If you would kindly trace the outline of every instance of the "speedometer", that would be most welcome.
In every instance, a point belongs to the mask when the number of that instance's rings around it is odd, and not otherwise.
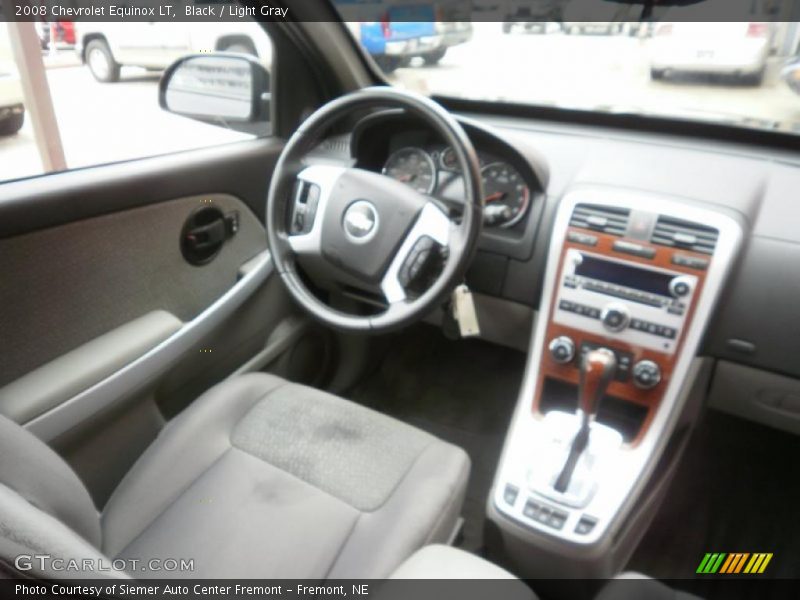
[[[430,155],[422,149],[411,147],[407,147],[396,151],[387,160],[383,168],[383,174],[402,182],[419,192],[425,194],[429,194],[433,192],[436,180],[436,168]]]
[[[530,191],[525,181],[516,169],[507,163],[503,162],[495,162],[485,166],[481,171],[484,191],[484,223],[488,226],[508,228],[516,224],[526,215],[530,202]]]

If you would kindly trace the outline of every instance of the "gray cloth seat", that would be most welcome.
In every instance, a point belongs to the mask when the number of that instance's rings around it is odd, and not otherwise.
[[[68,466],[45,445],[9,420],[0,418],[0,556],[7,560],[27,549],[74,557],[194,560],[193,572],[136,572],[134,577],[263,578],[303,578],[386,577],[407,557],[426,544],[447,541],[457,523],[469,472],[469,460],[464,451],[393,419],[337,397],[264,374],[251,374],[232,379],[210,390],[169,423],[118,486],[100,516],[82,485]]]

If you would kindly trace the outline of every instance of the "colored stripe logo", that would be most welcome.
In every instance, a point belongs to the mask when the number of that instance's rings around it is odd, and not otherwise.
[[[762,574],[766,569],[773,556],[773,553],[706,553],[696,571],[699,574]]]

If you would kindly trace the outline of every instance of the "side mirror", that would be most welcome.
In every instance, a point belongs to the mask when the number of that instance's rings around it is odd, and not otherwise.
[[[221,125],[241,131],[250,131],[256,129],[255,124],[269,121],[270,94],[269,89],[269,74],[256,58],[248,55],[221,52],[209,54],[189,55],[179,59],[166,69],[159,83],[159,105],[166,111],[209,123]]]

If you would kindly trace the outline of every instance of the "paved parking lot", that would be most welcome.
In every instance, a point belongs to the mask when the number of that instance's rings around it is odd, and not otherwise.
[[[665,81],[650,81],[648,51],[649,40],[623,36],[512,33],[503,34],[500,23],[476,23],[472,41],[450,49],[440,64],[434,67],[419,66],[398,70],[396,78],[406,85],[422,90],[478,98],[495,99],[596,110],[647,112],[705,119],[728,120],[744,117],[789,123],[800,123],[800,98],[777,78],[782,59],[771,59],[764,82],[760,87],[748,86],[730,78],[698,76],[676,76]]]
[[[800,96],[796,96],[776,77],[780,61],[772,58],[763,85],[755,87],[722,78],[711,81],[704,77],[679,77],[659,82],[650,81],[647,57],[647,40],[621,36],[568,36],[557,32],[545,35],[520,33],[502,34],[500,23],[477,23],[471,42],[451,49],[438,66],[428,67],[418,65],[398,70],[391,78],[396,82],[416,90],[487,99],[499,99],[588,109],[645,112],[733,122],[743,117],[766,122],[782,122],[785,129],[800,122]],[[68,164],[71,168],[238,140],[248,136],[165,113],[157,106],[157,74],[134,69],[123,69],[123,80],[115,84],[98,84],[85,67],[77,65],[64,50],[47,60],[55,66],[47,71]],[[0,181],[42,172],[29,121],[17,136],[0,139]]]

